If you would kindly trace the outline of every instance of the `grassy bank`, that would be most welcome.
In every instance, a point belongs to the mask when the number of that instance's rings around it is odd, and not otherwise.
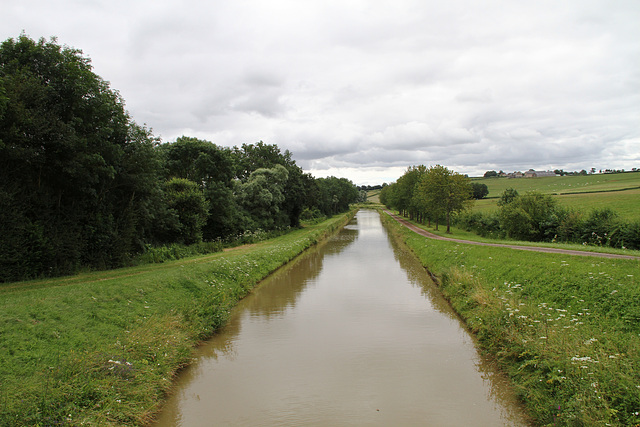
[[[159,403],[171,387],[173,374],[188,362],[194,346],[224,324],[231,308],[263,278],[344,224],[352,212],[271,240],[221,253],[132,268],[86,274],[50,280],[0,284],[0,426],[69,425],[143,425],[150,420]]]
[[[513,382],[519,395],[539,425],[600,426],[632,426],[640,423],[640,278],[640,262],[636,260],[618,260],[528,252],[492,247],[484,247],[427,239],[401,227],[387,216],[382,215],[392,228],[412,249],[427,268],[439,278],[442,291],[472,331],[476,333],[484,350],[496,355]]]

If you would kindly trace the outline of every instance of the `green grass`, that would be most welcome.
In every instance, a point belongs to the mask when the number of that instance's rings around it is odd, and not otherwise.
[[[434,229],[434,224],[430,226],[403,218],[416,226],[439,236],[450,238],[466,240],[477,242],[511,245],[539,247],[546,247],[587,252],[592,252],[616,254],[636,256],[640,257],[640,250],[634,250],[615,248],[604,246],[597,246],[585,245],[574,243],[560,243],[523,241],[507,239],[495,239],[487,237],[483,237],[471,231],[467,231],[453,226],[450,227],[450,233],[446,233],[446,225],[440,224],[438,230]]]
[[[530,178],[517,178],[513,179],[505,178],[477,178],[471,179],[475,182],[486,184],[489,190],[489,197],[499,197],[502,192],[508,188],[514,188],[522,193],[533,190],[553,194],[581,193],[588,192],[616,191],[634,188],[640,188],[640,172],[626,172],[628,173],[606,174],[597,174],[582,176],[565,176]]]
[[[426,239],[392,222],[392,230],[408,244],[428,269],[438,277],[442,291],[478,338],[483,349],[495,355],[512,380],[521,399],[538,425],[592,426],[631,426],[640,423],[640,281],[640,260],[620,260],[528,252],[492,247],[486,247]],[[385,221],[392,221],[385,214]]]
[[[560,205],[573,209],[588,211],[594,208],[601,208],[608,207],[616,211],[623,219],[632,220],[640,220],[640,172],[630,172],[615,174],[598,174],[583,176],[574,176],[507,179],[509,178],[479,178],[472,181],[486,184],[489,190],[488,198],[475,202],[473,210],[488,212],[497,210],[497,202],[501,194],[508,188],[514,188],[521,194],[530,191],[537,191],[547,194],[552,194],[558,201]]]
[[[260,280],[346,222],[352,212],[271,240],[219,253],[163,263],[55,279],[4,284],[0,285],[0,426],[69,425],[143,425],[149,421],[171,385],[174,374],[188,361],[195,343],[209,336],[226,321],[230,310]]]
[[[380,203],[380,196],[381,190],[379,189],[375,189],[377,190],[371,190],[367,192],[367,199],[369,202],[376,203]]]

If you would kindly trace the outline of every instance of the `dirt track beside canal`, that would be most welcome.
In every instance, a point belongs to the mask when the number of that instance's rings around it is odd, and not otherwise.
[[[411,230],[423,236],[434,239],[456,242],[466,244],[485,246],[503,247],[511,249],[550,253],[554,253],[581,256],[587,256],[607,258],[627,259],[640,260],[640,257],[628,255],[581,251],[555,248],[516,245],[480,242],[440,236],[418,227],[407,220],[385,209],[384,212],[389,215],[401,224]]]

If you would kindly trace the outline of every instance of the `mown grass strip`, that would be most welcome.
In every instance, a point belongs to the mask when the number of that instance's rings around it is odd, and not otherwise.
[[[65,425],[143,425],[150,421],[160,402],[170,389],[174,374],[188,362],[194,346],[226,322],[230,309],[263,278],[343,225],[355,211],[268,241],[220,253],[164,263],[49,280],[5,284],[0,287],[0,426]]]
[[[472,331],[476,333],[482,348],[496,356],[516,387],[520,397],[538,425],[597,426],[631,426],[640,424],[640,272],[640,261],[583,257],[541,253],[530,253],[502,248],[476,246],[424,238],[402,227],[384,214],[384,221],[390,224],[391,228],[417,255],[425,267],[438,277],[442,291]]]

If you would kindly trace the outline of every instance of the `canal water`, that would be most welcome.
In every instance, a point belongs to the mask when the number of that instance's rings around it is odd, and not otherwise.
[[[508,388],[505,379],[493,369],[491,361],[481,357],[468,333],[413,255],[390,239],[376,211],[361,210],[341,232],[281,269],[262,283],[236,307],[227,326],[201,347],[194,361],[179,377],[173,397],[168,401],[159,417],[158,426],[525,426],[524,416]]]

